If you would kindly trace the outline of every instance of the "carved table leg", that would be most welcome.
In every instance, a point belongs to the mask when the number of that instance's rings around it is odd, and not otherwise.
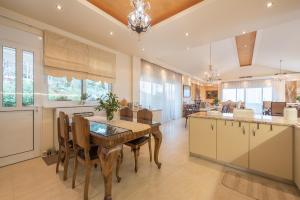
[[[157,129],[152,131],[152,135],[154,136],[155,145],[154,154],[154,160],[156,164],[159,169],[161,168],[161,164],[158,160],[158,156],[160,147],[161,146],[162,138],[162,134],[159,129],[158,127]]]
[[[103,148],[98,148],[98,155],[101,163],[102,171],[102,175],[104,179],[105,189],[105,193],[104,200],[112,200],[112,173],[114,164],[116,161],[119,154],[120,154],[121,146],[117,146],[109,149],[102,147]]]

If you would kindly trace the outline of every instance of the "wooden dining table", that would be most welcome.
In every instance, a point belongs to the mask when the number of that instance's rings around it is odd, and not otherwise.
[[[143,121],[143,123],[137,123],[136,120],[131,121],[121,120],[114,120],[108,121],[104,118],[100,116],[94,116],[90,117],[86,117],[90,122],[90,126],[91,142],[99,145],[98,154],[101,164],[102,171],[101,172],[104,179],[105,191],[104,200],[112,200],[112,175],[113,167],[117,161],[117,159],[120,154],[122,147],[125,143],[149,134],[150,133],[153,135],[155,143],[154,154],[154,160],[158,168],[160,169],[162,164],[158,161],[158,155],[162,140],[162,134],[159,128],[161,124],[157,122],[151,121]]]

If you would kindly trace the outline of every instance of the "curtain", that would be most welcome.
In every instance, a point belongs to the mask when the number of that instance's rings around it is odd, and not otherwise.
[[[176,119],[181,117],[182,93],[182,76],[179,74],[143,60],[142,59],[141,66],[140,91],[140,103],[143,107],[153,109],[162,109],[162,122],[165,122]]]
[[[284,80],[268,79],[257,79],[259,80],[254,80],[238,81],[226,82],[222,83],[222,89],[227,89],[246,88],[261,88],[272,87],[272,101],[279,101],[277,102],[285,101],[285,82]]]
[[[115,73],[116,55],[112,53],[108,52],[102,50],[77,41],[51,32],[45,31],[44,34],[44,55],[45,73],[52,76],[65,76],[69,79],[75,78],[83,80],[84,79],[89,79],[91,80],[108,82],[110,83],[114,81],[115,77]]]
[[[259,79],[261,80],[256,80],[238,81],[222,83],[222,100],[224,101],[228,100],[235,101],[240,101],[245,102],[246,109],[247,108],[253,109],[256,113],[262,114],[262,109],[263,101],[279,101],[277,102],[285,101],[285,81],[281,80],[269,79]]]

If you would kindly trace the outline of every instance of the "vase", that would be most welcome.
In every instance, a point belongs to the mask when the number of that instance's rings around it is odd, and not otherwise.
[[[107,121],[111,121],[114,117],[114,112],[110,111],[106,111],[106,113]]]

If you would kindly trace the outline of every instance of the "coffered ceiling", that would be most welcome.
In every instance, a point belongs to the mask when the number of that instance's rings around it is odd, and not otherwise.
[[[204,0],[147,0],[150,4],[151,8],[148,14],[151,16],[152,20],[152,26],[188,8]],[[127,25],[127,17],[129,13],[133,10],[132,6],[130,4],[130,0],[87,0],[91,3],[97,7],[121,22],[126,25]]]
[[[212,43],[212,65],[221,72],[221,77],[231,78],[235,75],[241,76],[266,73],[273,74],[278,71],[280,59],[284,60],[283,65],[284,70],[300,72],[300,0],[272,0],[273,5],[270,9],[266,7],[267,0],[205,0],[170,17],[153,26],[151,30],[139,36],[118,20],[97,7],[86,0],[0,0],[0,16],[4,8],[14,12],[13,16],[20,14],[48,24],[129,55],[134,55],[164,64],[164,66],[180,72],[184,72],[201,78],[209,66],[209,43]],[[256,30],[256,37],[251,67],[240,67],[235,37],[245,31],[247,34]],[[130,8],[130,0],[100,0],[117,6],[116,2],[128,3],[126,7]],[[182,2],[179,0],[152,0],[159,3],[166,2]],[[56,7],[58,3],[62,5],[62,10],[58,11]],[[118,12],[123,12],[123,7],[118,7]],[[18,19],[25,19],[21,15]],[[155,9],[153,4],[151,10]]]

